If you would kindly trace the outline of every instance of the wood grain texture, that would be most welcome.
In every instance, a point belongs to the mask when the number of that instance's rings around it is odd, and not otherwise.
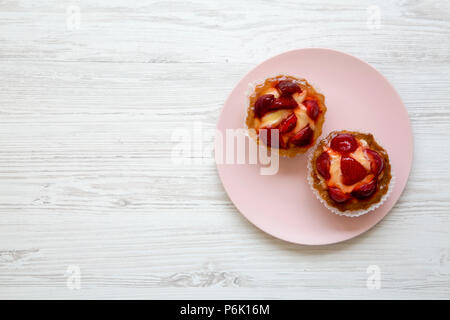
[[[80,29],[67,28],[67,2],[43,1],[0,1],[0,292],[0,298],[442,298],[450,298],[450,20],[450,4],[446,1],[395,1],[377,2],[381,17],[379,30],[367,27],[369,1],[285,1],[276,4],[272,1],[156,1],[120,0],[72,1],[81,11]],[[284,51],[302,47],[327,47],[350,53],[370,63],[387,77],[398,91],[408,109],[415,137],[415,157],[409,182],[400,200],[386,218],[370,231],[352,240],[330,246],[308,247],[286,243],[264,234],[241,217],[223,190],[213,163],[177,165],[170,161],[174,144],[170,138],[176,128],[193,130],[191,123],[201,121],[205,130],[214,130],[225,97],[241,77],[259,62]],[[378,265],[382,273],[381,290],[366,289],[368,265]],[[81,269],[81,290],[68,290],[66,269],[73,264]],[[204,144],[209,147],[211,140],[206,137]]]

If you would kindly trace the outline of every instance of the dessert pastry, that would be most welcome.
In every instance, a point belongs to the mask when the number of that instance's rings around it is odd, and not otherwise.
[[[257,85],[249,98],[249,104],[246,122],[250,135],[259,143],[263,143],[269,148],[273,147],[279,149],[279,154],[286,156],[294,156],[299,153],[304,153],[312,146],[321,134],[326,108],[323,95],[319,93],[305,80],[286,75],[280,75],[278,76],[266,79],[263,83]],[[276,137],[275,129],[278,133],[278,141],[271,136]],[[275,144],[271,142],[275,139]]]
[[[319,142],[316,149],[311,154],[308,166],[308,179],[313,190],[326,207],[336,213],[351,216],[357,216],[368,212],[379,206],[387,197],[391,179],[391,168],[387,152],[376,142],[372,134],[366,134],[358,132],[344,131],[333,131],[326,138]]]

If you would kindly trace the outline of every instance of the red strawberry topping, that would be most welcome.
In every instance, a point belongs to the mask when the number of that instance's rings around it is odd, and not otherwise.
[[[277,128],[264,128],[266,129],[261,129],[260,134],[259,136],[264,143],[269,147],[280,148],[286,148],[286,144],[282,138],[281,134],[279,132],[279,138],[278,145],[276,145],[272,146],[272,134],[274,134],[274,131],[279,129]],[[263,131],[261,130],[264,130],[268,133],[264,134],[262,133]]]
[[[331,140],[331,148],[336,151],[339,152],[344,153],[348,153],[352,152],[357,149],[358,145],[358,144],[355,138],[350,134],[339,134]]]
[[[361,145],[363,151],[370,162],[370,169],[366,169],[358,160],[361,155],[355,155],[356,159],[349,155],[356,150],[360,145],[356,138],[352,134],[342,133],[335,136],[331,141],[330,146],[333,151],[340,153],[341,157],[340,162],[340,169],[342,176],[342,184],[349,186],[357,184],[354,188],[342,188],[329,181],[334,180],[330,178],[330,156],[328,153],[330,150],[322,152],[316,160],[316,168],[318,173],[326,179],[330,184],[328,188],[328,192],[331,199],[337,203],[343,203],[352,198],[363,200],[371,197],[378,191],[378,177],[383,171],[385,167],[384,159],[381,153],[365,147]],[[342,189],[346,190],[347,192],[342,191]]]
[[[329,195],[332,200],[338,203],[342,203],[347,201],[350,197],[349,195],[343,192],[338,188],[334,187],[329,187],[328,190]]]
[[[314,100],[307,100],[302,103],[306,106],[307,110],[307,114],[312,120],[316,120],[319,114],[319,107],[316,101]]]
[[[263,95],[259,97],[255,103],[254,110],[257,117],[261,118],[267,112],[274,101],[274,95],[270,94],[266,94],[268,95]]]
[[[262,128],[259,135],[261,139],[267,146],[271,147],[272,139],[272,130],[275,130],[272,128],[264,128],[263,130]],[[266,131],[266,134],[264,134],[264,131]]]
[[[363,179],[367,174],[366,169],[356,160],[349,156],[341,156],[341,162],[342,182],[346,185],[352,185]]]
[[[363,199],[367,198],[373,195],[377,188],[377,179],[375,178],[371,180],[371,181],[356,188],[352,191],[352,195],[356,197],[356,198]]]
[[[272,109],[293,109],[297,107],[298,105],[296,101],[290,96],[281,96],[281,97],[274,99],[273,103],[271,104],[269,108]]]
[[[280,134],[282,134],[290,131],[294,129],[296,125],[297,121],[297,118],[295,114],[293,112],[292,114],[281,122],[279,126]]]
[[[371,169],[374,174],[378,176],[383,170],[384,168],[384,162],[383,158],[379,155],[379,153],[373,150],[369,149],[367,149],[366,152],[369,157],[371,161]]]
[[[308,145],[311,141],[313,136],[313,130],[307,124],[307,126],[296,133],[289,139],[289,142],[297,146],[304,146]]]
[[[328,153],[327,152],[323,152],[316,160],[316,166],[319,173],[321,175],[327,180],[330,179],[330,171],[329,173],[330,167],[330,158]]]
[[[298,92],[302,93],[302,90],[299,85],[295,82],[291,80],[283,80],[279,81],[276,87],[280,91],[282,95],[289,95]]]

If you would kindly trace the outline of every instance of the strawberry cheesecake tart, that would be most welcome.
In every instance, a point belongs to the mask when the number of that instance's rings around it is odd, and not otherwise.
[[[319,142],[315,150],[311,153],[308,165],[308,179],[311,186],[316,195],[326,207],[335,213],[348,216],[359,216],[377,208],[388,196],[392,178],[391,173],[391,168],[387,152],[376,142],[372,134],[348,131],[333,131],[326,138]]]
[[[321,134],[327,108],[324,102],[324,96],[316,91],[305,79],[300,79],[286,75],[279,75],[268,79],[255,86],[254,90],[249,97],[249,104],[247,112],[246,124],[249,130],[249,134],[259,143],[261,142],[269,148],[277,148],[280,155],[292,157],[300,153],[304,153],[312,146]]]

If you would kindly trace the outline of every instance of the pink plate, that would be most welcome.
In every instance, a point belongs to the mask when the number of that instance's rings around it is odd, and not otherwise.
[[[334,50],[313,48],[294,50],[278,55],[260,64],[246,75],[232,91],[223,108],[218,124],[218,130],[224,134],[226,129],[242,129],[247,106],[246,94],[249,84],[279,74],[289,74],[305,78],[315,86],[317,90],[325,95],[325,101],[328,108],[322,138],[331,131],[345,129],[373,133],[376,139],[388,152],[396,181],[391,195],[381,207],[363,216],[351,218],[334,214],[324,207],[313,195],[306,178],[306,155],[300,155],[295,158],[280,158],[278,174],[272,175],[261,175],[257,164],[217,164],[218,172],[225,189],[233,203],[244,216],[260,229],[278,238],[298,244],[319,245],[340,242],[356,236],[370,229],[386,215],[399,198],[406,184],[412,163],[413,145],[412,133],[406,109],[396,91],[382,75],[368,64],[352,56]]]

